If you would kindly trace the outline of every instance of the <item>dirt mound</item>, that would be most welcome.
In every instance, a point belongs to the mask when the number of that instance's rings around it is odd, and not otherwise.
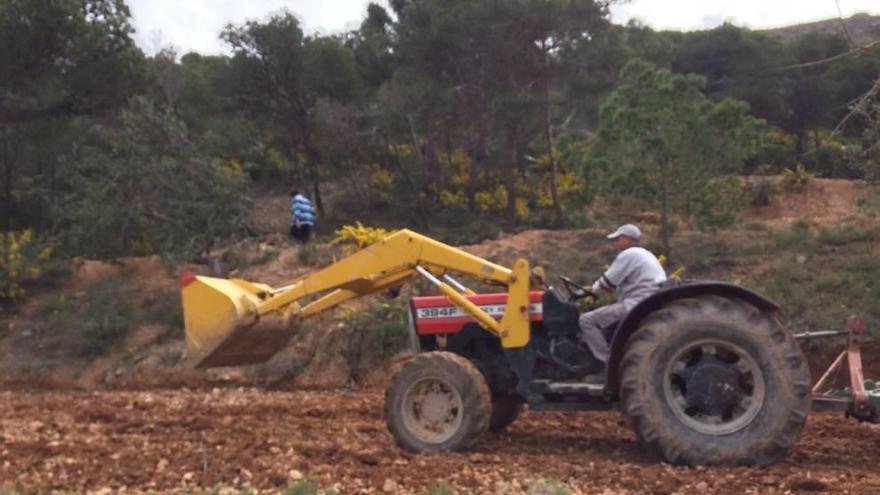
[[[821,414],[812,416],[794,453],[770,468],[689,468],[666,465],[634,437],[625,420],[619,413],[526,413],[504,433],[485,437],[473,452],[414,456],[395,447],[382,418],[382,399],[379,393],[337,392],[270,392],[248,389],[218,389],[204,392],[176,391],[24,394],[0,392],[0,479],[20,491],[90,491],[108,489],[119,492],[166,491],[199,492],[210,488],[249,487],[277,493],[290,483],[305,480],[346,493],[423,493],[440,483],[467,493],[554,493],[553,487],[568,486],[573,493],[720,493],[833,491],[855,493],[877,493],[880,483],[875,467],[880,454],[880,431],[877,426],[847,421],[839,415]]]

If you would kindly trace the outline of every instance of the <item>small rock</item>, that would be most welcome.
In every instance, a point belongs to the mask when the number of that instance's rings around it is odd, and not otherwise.
[[[162,471],[168,467],[169,463],[168,459],[163,458],[158,461],[158,462],[156,467],[157,471]]]
[[[292,480],[296,481],[298,480],[302,480],[304,477],[303,473],[297,470],[293,469],[288,472],[288,477]]]
[[[708,489],[708,483],[704,481],[700,481],[696,486],[696,489],[699,491],[707,491]]]
[[[392,493],[396,491],[398,487],[397,483],[394,481],[390,479],[386,479],[384,483],[382,488],[383,492],[388,493]]]
[[[195,473],[191,472],[187,472],[182,476],[183,481],[190,481],[194,479],[195,475]]]
[[[802,254],[801,255],[797,255],[796,258],[797,263],[801,264],[805,264],[807,261],[807,256]]]
[[[761,483],[768,486],[777,485],[779,481],[778,477],[768,475],[761,478]]]

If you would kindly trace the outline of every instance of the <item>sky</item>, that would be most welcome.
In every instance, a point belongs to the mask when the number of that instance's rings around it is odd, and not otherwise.
[[[228,53],[229,49],[218,37],[225,24],[264,19],[270,14],[286,7],[299,17],[306,32],[328,34],[356,28],[364,16],[368,0],[127,0],[132,10],[136,41],[146,52],[152,54],[163,48],[174,47],[181,53],[196,51],[204,53]],[[880,15],[880,0],[633,0],[612,9],[612,21],[622,24],[634,18],[656,29],[690,30],[716,27],[726,21],[753,28],[776,27],[838,16],[838,3],[845,18],[860,11]]]

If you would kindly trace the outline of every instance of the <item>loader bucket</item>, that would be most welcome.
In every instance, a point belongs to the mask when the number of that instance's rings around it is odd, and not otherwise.
[[[292,319],[285,316],[267,316],[257,319],[251,308],[260,301],[258,294],[269,291],[270,287],[241,280],[231,280],[201,276],[185,275],[181,280],[182,299],[189,359],[192,365],[198,368],[247,365],[265,362],[285,346],[294,333]]]

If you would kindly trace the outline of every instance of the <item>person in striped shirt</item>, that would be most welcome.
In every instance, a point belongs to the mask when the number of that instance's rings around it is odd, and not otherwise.
[[[291,200],[290,236],[300,242],[304,244],[308,242],[315,224],[317,215],[314,207],[311,201],[297,190],[292,190],[290,194]]]

